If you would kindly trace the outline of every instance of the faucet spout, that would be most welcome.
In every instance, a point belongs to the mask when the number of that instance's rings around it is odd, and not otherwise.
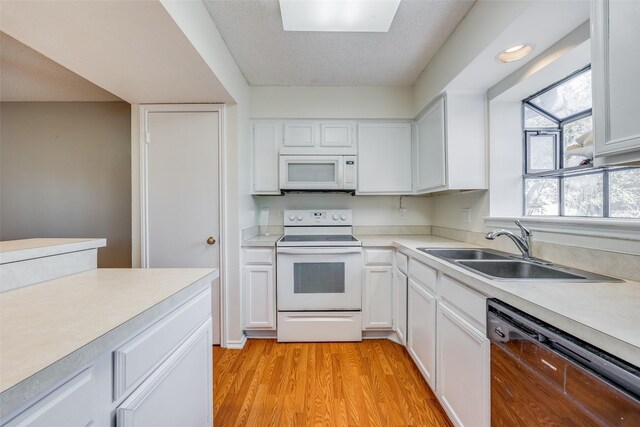
[[[530,252],[530,238],[531,234],[529,230],[525,229],[518,222],[517,226],[521,227],[522,233],[522,237],[517,235],[510,231],[502,229],[497,229],[486,233],[485,238],[489,240],[493,240],[498,237],[503,236],[509,237],[514,243],[518,248],[522,254],[522,258],[527,260],[532,258]]]

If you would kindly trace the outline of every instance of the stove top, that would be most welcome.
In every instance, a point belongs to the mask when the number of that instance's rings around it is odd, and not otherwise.
[[[317,247],[340,246],[361,246],[361,241],[349,234],[337,235],[330,235],[317,234],[313,235],[285,235],[277,242],[277,246],[282,247]]]

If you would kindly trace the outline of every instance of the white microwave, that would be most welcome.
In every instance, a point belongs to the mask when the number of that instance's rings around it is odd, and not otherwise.
[[[356,191],[357,164],[357,156],[326,156],[322,155],[316,156],[311,155],[305,156],[280,155],[280,189],[299,191],[309,190],[324,191]]]

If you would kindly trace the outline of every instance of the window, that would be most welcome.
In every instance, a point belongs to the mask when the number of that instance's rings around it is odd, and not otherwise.
[[[522,105],[524,140],[524,214],[531,216],[556,216],[622,218],[640,218],[640,168],[634,167],[598,168],[592,166],[593,149],[592,126],[591,70],[588,66],[557,82],[523,101]]]

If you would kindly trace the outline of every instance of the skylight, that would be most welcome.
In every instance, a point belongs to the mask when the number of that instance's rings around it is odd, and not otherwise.
[[[280,0],[280,5],[284,31],[314,31],[337,32],[388,32],[401,0]]]

